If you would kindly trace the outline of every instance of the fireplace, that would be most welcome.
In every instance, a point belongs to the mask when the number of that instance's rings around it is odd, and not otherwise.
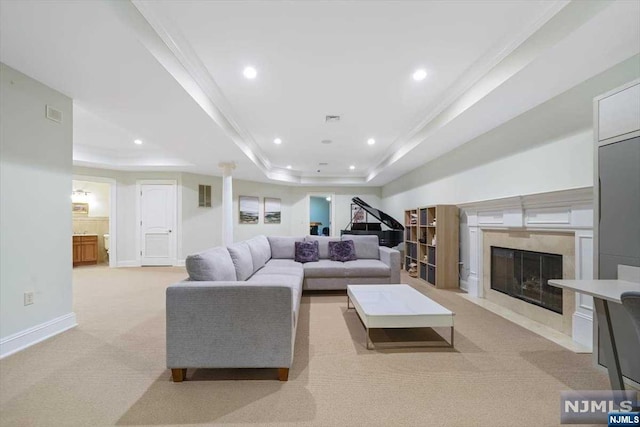
[[[560,314],[563,314],[563,294],[562,289],[548,285],[548,279],[563,279],[563,256],[561,255],[491,246],[491,276],[490,287],[494,290]]]

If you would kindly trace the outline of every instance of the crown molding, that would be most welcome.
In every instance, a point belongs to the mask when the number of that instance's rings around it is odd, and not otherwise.
[[[260,170],[268,179],[286,183],[306,185],[329,184],[366,184],[366,177],[337,177],[307,178],[294,171],[287,170],[274,166],[253,138],[249,131],[244,127],[220,88],[195,51],[176,25],[154,10],[154,2],[147,0],[129,0],[162,44],[149,43],[149,35],[146,36],[147,41],[145,45],[160,63],[201,107],[223,130],[242,151]]]
[[[427,137],[459,116],[519,71],[531,61],[521,61],[520,67],[506,66],[499,67],[501,63],[512,54],[526,41],[539,31],[559,12],[569,4],[571,0],[556,0],[549,3],[549,7],[533,22],[513,38],[509,39],[506,44],[498,45],[480,58],[459,78],[446,90],[439,103],[433,108],[421,115],[422,119],[407,132],[391,144],[375,167],[369,170],[366,181],[372,180],[387,167],[399,160],[424,141]],[[531,49],[530,56],[534,56],[536,49]]]
[[[142,0],[130,0],[132,4],[154,34],[144,33],[144,29],[139,25],[134,26],[144,45],[160,63],[201,107],[223,130],[230,138],[257,167],[265,174],[272,169],[271,163],[237,117],[228,101],[211,75],[186,39],[175,25],[154,11],[153,2]],[[159,39],[155,42],[149,38],[153,36]]]

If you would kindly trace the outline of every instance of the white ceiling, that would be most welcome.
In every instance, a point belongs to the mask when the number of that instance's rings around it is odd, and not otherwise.
[[[233,176],[251,180],[311,184],[382,185],[576,86],[640,52],[640,1],[489,1],[371,2],[119,1],[66,2],[53,0],[24,2],[0,1],[0,57],[1,61],[74,98],[74,162],[81,165],[132,170],[178,170],[219,175],[218,162],[235,161],[238,166]],[[430,75],[420,83],[410,79],[413,70],[423,67]],[[249,64],[259,70],[256,80],[244,79],[242,69]],[[341,115],[340,123],[323,123],[327,114]],[[140,147],[132,143],[137,137],[145,142]],[[367,138],[376,138],[376,145],[368,146]],[[282,138],[282,145],[272,144],[275,137]]]

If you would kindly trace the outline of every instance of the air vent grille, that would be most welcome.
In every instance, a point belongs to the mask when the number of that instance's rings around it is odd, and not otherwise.
[[[329,139],[324,139],[326,140],[322,140],[321,143],[324,144],[331,144],[333,141]]]
[[[53,107],[46,105],[46,118],[50,120],[54,121],[58,123],[62,123],[63,118],[63,114],[62,111],[58,110]]]
[[[330,165],[326,162],[321,162],[320,161],[319,166],[327,166]]]
[[[211,207],[211,186],[209,185],[199,185],[199,201],[198,206],[201,207]]]
[[[325,120],[325,122],[330,123],[335,122],[339,122],[341,118],[340,117],[339,115],[326,115]]]

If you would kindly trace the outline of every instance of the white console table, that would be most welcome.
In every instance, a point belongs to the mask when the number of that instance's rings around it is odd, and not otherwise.
[[[608,302],[621,303],[620,297],[622,293],[629,291],[640,291],[640,283],[633,282],[622,280],[597,280],[549,280],[548,283],[554,286],[571,290],[584,294],[592,296],[599,325],[605,329],[605,342],[601,344],[604,348],[611,385],[612,390],[624,390],[624,385],[620,368],[619,359],[609,313]]]

